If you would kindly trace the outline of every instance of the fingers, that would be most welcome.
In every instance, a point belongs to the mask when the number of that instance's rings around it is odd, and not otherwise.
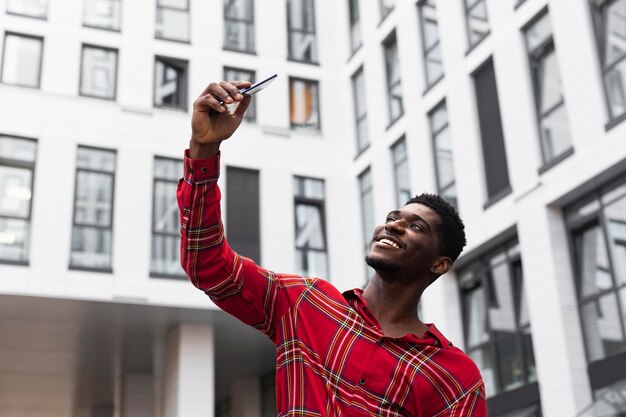
[[[229,82],[223,81],[218,83],[214,82],[209,84],[195,102],[194,107],[201,111],[214,110],[221,113],[228,110],[228,105],[237,102],[244,100],[244,96],[239,91],[240,88],[244,88],[249,86],[250,82],[234,81]]]
[[[234,113],[237,117],[243,118],[245,112],[249,106],[252,100],[252,96],[246,96],[238,105]]]

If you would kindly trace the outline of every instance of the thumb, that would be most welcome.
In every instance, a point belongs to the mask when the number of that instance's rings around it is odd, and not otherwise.
[[[252,96],[246,96],[237,106],[234,113],[237,117],[243,118],[244,115],[252,100]]]

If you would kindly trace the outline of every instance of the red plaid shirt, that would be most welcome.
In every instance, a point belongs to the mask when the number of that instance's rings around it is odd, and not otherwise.
[[[270,337],[276,343],[276,394],[278,415],[296,417],[339,416],[445,416],[449,417],[486,416],[484,385],[478,369],[469,357],[454,346],[432,324],[422,339],[410,334],[400,338],[385,337],[377,320],[368,310],[359,290],[349,291],[343,294],[325,280],[271,272],[232,251],[225,238],[220,210],[220,193],[217,183],[219,172],[219,156],[200,160],[192,160],[186,154],[184,178],[178,183],[178,202],[181,214],[181,262],[194,285],[206,293],[217,306]]]

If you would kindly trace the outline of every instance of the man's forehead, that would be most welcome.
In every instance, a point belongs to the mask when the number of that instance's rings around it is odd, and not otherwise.
[[[419,203],[410,203],[400,208],[399,211],[408,214],[413,214],[418,216],[422,218],[430,223],[434,225],[440,223],[441,219],[438,213],[429,207],[423,204]]]

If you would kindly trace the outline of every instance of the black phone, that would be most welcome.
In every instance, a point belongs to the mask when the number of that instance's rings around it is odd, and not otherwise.
[[[261,81],[257,82],[246,88],[240,89],[239,92],[245,96],[253,95],[270,85],[277,76],[277,74],[274,74],[269,77]]]

